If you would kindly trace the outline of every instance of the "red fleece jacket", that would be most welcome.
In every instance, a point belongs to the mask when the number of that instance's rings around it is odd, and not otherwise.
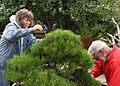
[[[104,74],[106,78],[106,80],[108,84],[108,86],[120,86],[120,49],[118,47],[114,46],[113,47],[113,48],[110,54],[107,58],[107,61],[104,62],[100,61],[96,61],[96,65],[94,67],[91,71],[90,73],[93,74],[93,75],[95,78],[99,76],[104,73]]]

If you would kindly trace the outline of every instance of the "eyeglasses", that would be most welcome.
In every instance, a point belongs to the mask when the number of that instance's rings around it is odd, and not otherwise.
[[[94,60],[103,60],[101,59],[106,57],[106,55],[105,57],[101,51],[98,51],[97,53],[97,57],[93,57]]]

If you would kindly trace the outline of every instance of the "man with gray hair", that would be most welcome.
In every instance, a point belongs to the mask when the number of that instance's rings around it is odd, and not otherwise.
[[[92,58],[96,60],[96,64],[95,65],[91,71],[90,73],[95,77],[93,78],[95,78],[103,74],[105,75],[108,86],[120,86],[120,49],[117,47],[113,45],[109,46],[104,42],[99,40],[95,40],[97,41],[93,41],[88,50],[88,52],[94,57]]]

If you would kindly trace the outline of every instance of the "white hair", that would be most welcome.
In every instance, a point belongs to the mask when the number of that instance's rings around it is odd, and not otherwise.
[[[92,53],[97,52],[99,52],[99,50],[104,49],[104,50],[109,48],[109,46],[104,42],[100,40],[95,40],[97,41],[93,41],[88,50],[88,52],[92,54]]]
[[[10,22],[14,22],[15,20],[15,15],[13,15],[9,18]]]

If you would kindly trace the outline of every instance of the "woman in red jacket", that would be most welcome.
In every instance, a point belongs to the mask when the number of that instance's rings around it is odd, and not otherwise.
[[[117,47],[113,45],[112,46],[108,46],[106,43],[99,40],[97,40],[93,42],[92,43],[89,48],[88,51],[93,57],[93,59],[96,59],[96,63],[94,67],[93,68],[90,73],[95,77],[93,78],[95,78],[103,74],[105,75],[108,86],[120,86],[120,49]]]

